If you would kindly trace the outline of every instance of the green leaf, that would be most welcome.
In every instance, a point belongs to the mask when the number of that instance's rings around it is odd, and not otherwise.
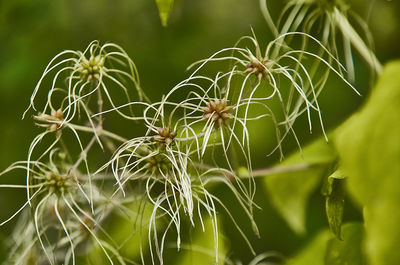
[[[328,230],[323,230],[302,250],[296,255],[288,260],[285,265],[360,265],[365,264],[362,249],[362,241],[364,232],[363,225],[359,223],[349,223],[344,225],[343,226],[343,241],[333,238]]]
[[[365,209],[366,238],[365,247],[371,265],[394,265],[400,264],[400,152],[400,84],[399,80],[400,72],[400,60],[386,66],[376,86],[362,110],[347,121],[338,130],[335,138],[343,169],[348,177],[348,191]]]
[[[326,198],[326,212],[330,229],[338,239],[342,240],[341,233],[341,228],[343,217],[344,205],[345,189],[344,185],[345,177],[342,170],[338,169],[338,170],[328,177],[327,186],[325,194]]]
[[[160,19],[163,26],[166,26],[168,21],[169,16],[172,10],[174,0],[156,0],[157,5],[158,7]]]
[[[287,261],[285,265],[323,265],[324,263],[328,240],[332,237],[328,230],[324,230],[318,234],[303,250],[292,258]]]
[[[361,265],[365,264],[364,258],[364,254],[362,250],[362,241],[364,233],[364,228],[362,224],[358,223],[350,223],[343,226],[343,240],[338,240],[337,238],[333,238],[328,241],[325,256],[325,265],[343,265],[347,264],[352,265]]]
[[[300,235],[305,233],[305,220],[306,206],[310,196],[319,184],[323,175],[331,164],[335,159],[336,155],[333,149],[325,140],[321,138],[307,146],[303,150],[302,155],[298,153],[291,155],[284,161],[280,165],[287,167],[298,165],[305,165],[302,169],[295,170],[291,172],[269,175],[264,178],[264,183],[267,190],[276,209],[283,217],[291,228]]]
[[[179,255],[183,257],[180,260],[177,264],[188,265],[211,265],[216,264],[215,241],[212,219],[208,217],[204,219],[204,227],[205,229],[203,233],[201,225],[196,227],[195,230],[194,240],[190,245],[186,245],[182,244],[181,249]],[[225,256],[226,252],[223,239],[221,233],[218,232],[218,264],[224,264]],[[217,226],[220,227],[220,224],[217,218]]]

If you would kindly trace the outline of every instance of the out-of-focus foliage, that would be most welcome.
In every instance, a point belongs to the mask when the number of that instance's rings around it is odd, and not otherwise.
[[[319,264],[324,264],[324,260],[325,254],[327,250],[327,243],[331,237],[329,231],[325,230],[317,235],[302,251],[286,262],[286,265],[296,265]]]
[[[321,232],[299,253],[293,258],[287,261],[286,265],[309,265],[313,264],[324,265],[343,265],[347,264],[356,265],[362,265],[366,263],[363,257],[362,244],[364,229],[362,224],[358,223],[349,223],[343,226],[343,240],[333,238],[329,231],[325,230]]]
[[[184,245],[180,251],[181,255],[177,264],[182,265],[190,264],[195,265],[211,264],[215,264],[216,260],[216,256],[214,252],[212,246],[216,243],[212,229],[212,218],[207,218],[204,222],[204,227],[205,231],[203,231],[201,226],[195,228],[193,232],[193,237],[190,245]],[[224,245],[224,238],[222,234],[218,232],[218,249],[219,247],[218,260],[219,264],[224,264],[225,259],[227,251]]]
[[[396,61],[387,65],[376,86],[362,110],[349,119],[338,131],[336,137],[337,147],[345,172],[348,176],[348,191],[364,209],[364,214],[366,230],[366,238],[365,242],[366,252],[371,265],[386,264],[400,264],[400,258],[400,231],[399,227],[400,221],[400,128],[399,116],[400,96],[400,85],[399,81],[400,69],[400,62]]]
[[[303,148],[303,150],[286,158],[280,165],[286,167],[294,167],[293,172],[269,175],[265,176],[265,186],[277,211],[281,213],[290,226],[297,234],[305,234],[305,216],[309,198],[321,182],[323,176],[329,169],[336,157],[335,150],[322,138]],[[296,170],[296,166],[303,167]]]
[[[161,24],[162,22],[163,26],[166,26],[168,21],[168,18],[172,10],[174,0],[156,0],[156,1],[158,8],[161,21]]]
[[[122,212],[119,214],[114,214],[111,219],[111,222],[107,225],[109,234],[112,238],[120,247],[120,253],[125,257],[131,260],[140,260],[141,250],[140,245],[146,245],[148,241],[148,226],[151,213],[150,205],[144,203],[143,200],[138,199],[138,200],[125,207],[130,212]],[[100,264],[105,261],[100,247],[96,246],[89,255],[88,258],[93,264]]]

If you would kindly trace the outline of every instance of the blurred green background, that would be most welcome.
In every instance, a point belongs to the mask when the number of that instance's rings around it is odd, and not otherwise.
[[[265,46],[271,38],[269,31],[260,11],[258,0],[204,0],[198,1],[176,0],[167,28],[161,26],[155,1],[146,0],[0,0],[0,171],[16,160],[25,160],[30,141],[40,130],[34,126],[31,119],[21,120],[22,113],[28,105],[30,95],[43,70],[51,58],[60,51],[67,49],[80,50],[85,48],[91,40],[97,39],[101,42],[116,42],[126,50],[138,67],[142,86],[151,99],[157,100],[177,83],[189,75],[185,68],[197,60],[205,58],[220,49],[231,46],[242,36],[251,34],[252,26],[261,44]],[[314,194],[308,208],[307,217],[307,235],[299,237],[295,234],[271,206],[261,184],[258,190],[256,201],[264,210],[256,212],[256,220],[260,224],[261,240],[251,235],[257,253],[275,249],[285,255],[291,255],[305,242],[311,238],[321,227],[327,227],[327,222],[324,213],[324,204],[319,191]],[[400,57],[400,3],[396,0],[391,1],[381,0],[372,1],[356,0],[351,2],[352,8],[368,22],[374,37],[377,57],[384,63],[392,59]],[[357,79],[356,86],[364,96],[359,97],[341,83],[331,82],[323,94],[320,101],[324,114],[325,126],[331,130],[358,108],[367,94],[371,86],[369,74],[364,62],[356,56],[357,70]],[[257,166],[267,166],[277,161],[275,157],[266,157],[274,143],[274,139],[266,140],[264,134],[253,136],[254,154]],[[253,256],[228,221],[224,233],[233,243],[229,253],[246,264]],[[4,220],[25,198],[24,192],[18,193],[0,189],[0,220]],[[318,131],[309,135],[305,121],[299,120],[296,129],[302,139],[303,145],[322,134]],[[0,229],[0,263],[5,254],[3,240],[11,231],[13,222]],[[270,11],[274,19],[282,8],[283,1],[269,1]],[[349,203],[346,207],[345,220],[358,220],[360,216]],[[7,179],[17,178],[23,183],[24,175],[10,174],[0,182],[6,183]],[[297,147],[289,141],[285,148],[288,154]],[[128,124],[119,126],[128,130],[133,130]],[[247,222],[246,218],[239,218],[239,222]]]

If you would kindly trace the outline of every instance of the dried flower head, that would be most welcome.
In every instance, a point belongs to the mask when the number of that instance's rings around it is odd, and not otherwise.
[[[260,79],[264,77],[264,78],[268,78],[268,71],[270,71],[271,67],[271,63],[268,59],[264,58],[260,61],[255,58],[248,63],[247,62],[247,67],[246,71],[250,73],[252,73]]]
[[[31,259],[37,262],[50,262],[50,264],[76,264],[77,246],[86,241],[89,235],[97,243],[111,264],[114,256],[119,252],[112,244],[104,242],[98,236],[104,231],[100,224],[100,220],[105,217],[104,213],[108,206],[105,202],[110,200],[97,190],[97,185],[91,185],[87,176],[82,175],[75,169],[71,169],[71,165],[65,162],[62,155],[53,150],[50,155],[47,163],[32,160],[28,169],[32,173],[28,185],[0,185],[1,188],[28,188],[32,194],[27,202],[18,209],[11,217],[0,224],[2,225],[8,222],[21,212],[31,212],[34,220],[24,219],[25,213],[21,220],[26,220],[21,224],[25,231],[26,235],[29,240],[29,249],[35,250],[39,245],[42,251],[26,252],[26,244],[18,240],[15,249],[15,253],[10,255],[11,260],[15,259],[17,252],[23,250],[23,259]],[[21,161],[13,164],[0,175],[15,169],[26,169],[26,161]],[[118,256],[117,260],[122,260],[121,264],[125,264],[122,258]],[[112,205],[119,205],[114,200]],[[31,202],[31,209],[26,208]],[[99,205],[95,209],[94,204]]]
[[[291,32],[280,35],[267,44],[264,55],[261,51],[260,45],[253,32],[253,36],[247,36],[240,39],[234,47],[220,50],[208,58],[191,65],[190,68],[200,64],[193,72],[190,78],[194,78],[200,71],[204,71],[209,63],[215,61],[229,61],[233,63],[229,72],[219,74],[223,76],[229,74],[232,78],[242,77],[240,91],[227,91],[231,94],[236,94],[238,98],[232,101],[234,105],[234,121],[238,108],[243,106],[245,115],[243,122],[245,126],[250,106],[252,102],[262,105],[265,110],[264,115],[271,117],[277,127],[278,144],[274,151],[280,149],[283,138],[290,134],[295,138],[296,142],[300,145],[293,127],[294,123],[303,113],[307,114],[309,128],[312,132],[312,120],[311,116],[314,110],[318,115],[323,133],[326,136],[322,119],[321,111],[318,101],[318,96],[324,87],[330,72],[334,73],[358,94],[358,92],[342,74],[346,70],[335,57],[320,41],[308,34],[299,32]],[[322,50],[324,54],[316,54],[309,50],[304,45],[297,49],[287,46],[285,41],[296,37],[308,40],[304,43],[313,43]],[[269,108],[269,101],[277,99],[281,105],[280,115],[275,115],[279,110]],[[316,74],[313,65],[320,65],[320,69],[324,69],[322,74]],[[276,120],[275,116],[282,116],[281,120]],[[338,69],[333,66],[338,64]],[[228,51],[231,55],[225,55]],[[244,129],[243,135],[247,134]]]
[[[153,137],[156,142],[162,143],[167,145],[171,144],[176,136],[176,132],[172,131],[171,127],[166,127],[168,128],[158,128],[158,135]]]
[[[43,113],[41,113],[33,117],[37,122],[36,124],[41,127],[44,127],[48,129],[48,131],[54,132],[60,129],[62,129],[63,125],[63,113],[60,109],[58,110],[52,110],[50,115]]]
[[[228,104],[226,100],[221,100],[217,99],[215,100],[211,100],[204,109],[204,119],[208,120],[209,119],[210,119],[214,122],[216,126],[223,126],[228,120],[232,118],[232,114],[231,113],[233,109],[232,107],[227,105]]]
[[[82,109],[88,118],[98,110],[91,110],[88,99],[94,94],[98,94],[100,104],[107,103],[114,107],[118,113],[124,117],[129,117],[131,113],[127,114],[120,111],[116,106],[116,101],[121,95],[125,96],[129,103],[131,100],[131,90],[126,85],[131,84],[136,91],[140,102],[147,99],[140,86],[137,70],[135,65],[124,50],[120,46],[110,43],[100,45],[98,41],[94,41],[83,51],[72,51],[68,50],[60,53],[53,58],[46,68],[43,74],[35,88],[31,98],[29,108],[25,111],[24,116],[31,108],[36,110],[35,101],[37,95],[44,85],[44,80],[50,77],[52,84],[47,93],[47,101],[40,113],[46,113],[59,110],[63,111],[65,122],[73,120],[77,113]]]

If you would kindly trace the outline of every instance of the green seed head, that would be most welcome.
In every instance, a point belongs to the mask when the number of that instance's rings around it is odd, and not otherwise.
[[[172,166],[171,162],[165,156],[161,154],[157,154],[157,155],[151,157],[147,159],[146,158],[146,163],[145,167],[150,171],[155,172],[160,171],[164,173],[165,173],[169,172]]]
[[[100,76],[101,70],[104,66],[104,63],[105,59],[103,56],[99,55],[95,56],[94,55],[90,56],[89,60],[84,57],[80,60],[78,68],[78,70],[81,75],[82,80],[84,81],[88,81],[99,80]]]
[[[50,191],[51,192],[58,195],[64,194],[68,189],[68,188],[72,186],[73,182],[71,176],[57,174],[53,172],[49,172],[47,176],[46,177],[46,185]]]

